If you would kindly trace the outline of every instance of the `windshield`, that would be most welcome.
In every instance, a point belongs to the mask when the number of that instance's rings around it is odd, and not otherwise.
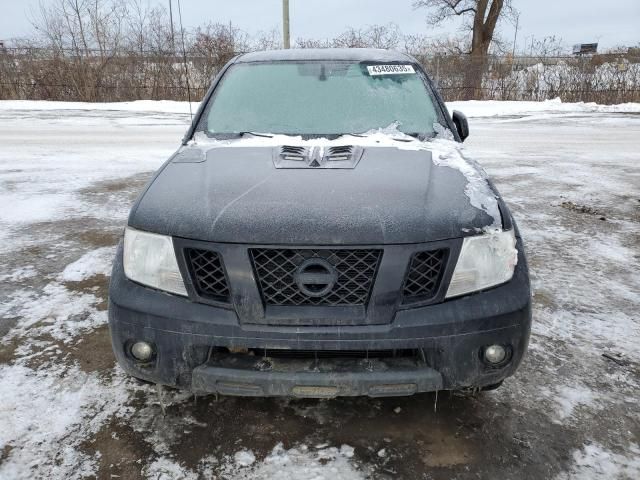
[[[431,136],[434,132],[434,123],[439,122],[434,103],[421,77],[411,65],[368,65],[363,63],[324,61],[286,62],[236,64],[227,71],[208,104],[198,129],[212,136],[256,132],[295,135],[327,135],[358,134],[396,124],[398,130],[410,135]]]

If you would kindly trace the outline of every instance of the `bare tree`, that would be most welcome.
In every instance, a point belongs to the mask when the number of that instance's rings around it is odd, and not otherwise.
[[[326,39],[322,40],[318,39],[296,38],[295,43],[295,48],[301,48],[299,49],[308,48],[331,48],[332,44],[330,40]]]
[[[209,22],[203,26],[196,29],[191,50],[194,55],[204,60],[205,74],[206,80],[218,71],[234,56],[240,52],[244,52],[249,50],[249,37],[245,32],[230,24],[213,23]]]
[[[53,85],[66,85],[75,97],[85,101],[95,101],[99,92],[108,74],[108,68],[113,61],[123,39],[123,21],[127,14],[125,4],[120,0],[58,0],[46,6],[42,3],[36,16],[32,21],[40,37],[39,42],[42,46],[52,49],[54,53],[53,61],[43,65],[34,75],[41,83]]]
[[[542,40],[536,39],[532,40],[532,44],[529,51],[529,55],[543,58],[548,57],[559,56],[568,51],[568,49],[561,37],[552,36],[548,36],[541,39]]]
[[[459,56],[464,55],[468,50],[468,43],[467,39],[460,36],[436,37],[434,38],[428,35],[416,34],[403,35],[404,47],[404,51],[417,58],[421,57],[454,55]]]
[[[438,25],[447,20],[457,17],[465,18],[464,28],[472,32],[471,55],[486,55],[489,51],[499,21],[512,16],[514,11],[510,0],[414,0],[414,8],[427,8],[431,11],[428,20],[431,25]]]
[[[500,21],[513,15],[514,11],[510,0],[414,0],[414,8],[428,8],[430,13],[427,21],[432,25],[437,25],[454,18],[464,18],[463,28],[471,33],[470,54],[470,61],[467,69],[468,87],[467,98],[473,98],[478,97],[482,87],[481,80],[486,64],[486,58],[495,36],[497,26]]]
[[[0,50],[0,99],[33,99],[103,101],[121,101],[137,99],[187,99],[186,79],[193,95],[199,97],[207,90],[212,75],[218,72],[229,58],[240,52],[281,47],[280,30],[267,31],[253,37],[228,23],[210,23],[184,32],[186,63],[183,57],[181,43],[174,48],[169,14],[162,4],[154,4],[146,0],[48,0],[31,14],[35,30],[28,38],[13,40]],[[594,101],[602,103],[640,102],[640,45],[634,48],[621,47],[592,57],[556,56],[567,51],[560,38],[548,37],[527,46],[528,57],[513,57],[513,43],[500,49],[495,26],[488,55],[478,55],[478,62],[472,61],[472,33],[476,12],[463,12],[464,8],[474,8],[482,3],[485,9],[484,24],[488,21],[494,0],[461,0],[457,3],[431,0],[433,21],[444,21],[451,6],[466,20],[465,28],[453,35],[434,37],[430,35],[404,35],[395,24],[347,28],[337,37],[321,39],[296,38],[297,48],[357,47],[400,48],[414,56],[436,81],[446,100],[461,100],[470,98],[504,100],[540,100],[559,97],[564,101]],[[503,0],[497,24],[511,12],[509,0]],[[436,4],[447,9],[439,11]]]
[[[370,25],[364,28],[357,29],[350,27],[333,39],[327,39],[323,40],[298,38],[296,42],[296,48],[367,48],[396,49],[400,44],[403,37],[398,26],[394,23],[390,23],[385,25]]]
[[[362,47],[389,49],[396,49],[399,43],[401,36],[398,25],[391,23],[384,25],[376,25],[368,26],[363,29],[356,29],[351,27],[337,37],[332,40],[331,46],[341,48],[364,48]]]
[[[282,36],[280,31],[276,28],[269,31],[260,31],[256,36],[251,43],[250,48],[252,50],[269,50],[278,49],[282,48]]]

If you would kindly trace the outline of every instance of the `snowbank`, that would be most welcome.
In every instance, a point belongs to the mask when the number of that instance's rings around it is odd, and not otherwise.
[[[462,112],[468,117],[516,116],[525,116],[544,113],[640,113],[640,103],[628,103],[616,105],[602,105],[594,103],[564,103],[557,97],[556,99],[541,102],[529,101],[465,101],[447,102],[448,111],[458,110]]]
[[[593,103],[564,103],[559,99],[540,102],[530,101],[459,101],[446,103],[449,111],[460,110],[469,117],[480,117],[526,115],[546,113],[640,113],[640,103],[628,103],[616,105],[601,105]],[[128,102],[100,103],[15,100],[2,100],[0,104],[0,111],[21,110],[79,110],[168,113],[189,114],[189,102],[143,100]],[[192,109],[195,114],[200,102],[192,102]]]
[[[189,114],[189,103],[185,102],[164,100],[141,100],[129,102],[96,103],[88,102],[39,101],[23,100],[2,100],[0,103],[0,111],[15,110],[82,110],[105,111],[142,112],[176,113]],[[192,109],[194,114],[199,105],[199,102],[192,102]]]

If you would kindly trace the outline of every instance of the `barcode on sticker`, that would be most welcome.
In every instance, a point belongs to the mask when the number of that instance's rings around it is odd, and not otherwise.
[[[373,65],[367,66],[368,71],[370,76],[383,75],[411,74],[415,74],[415,71],[412,65],[399,65]]]

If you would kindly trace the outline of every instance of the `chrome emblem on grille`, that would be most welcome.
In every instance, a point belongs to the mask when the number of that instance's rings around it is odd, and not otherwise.
[[[300,264],[294,275],[294,279],[300,291],[307,296],[316,298],[321,297],[329,293],[333,288],[338,279],[338,274],[332,264],[321,258],[309,258]]]

